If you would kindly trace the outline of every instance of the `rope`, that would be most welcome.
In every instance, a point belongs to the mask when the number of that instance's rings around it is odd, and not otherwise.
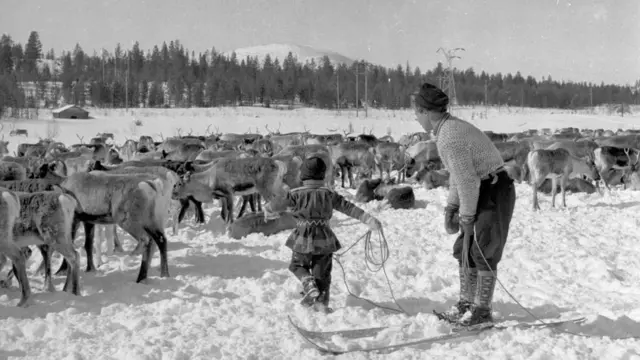
[[[364,301],[376,307],[387,310],[410,315],[398,302],[393,291],[388,275],[386,271],[385,264],[389,257],[389,249],[387,240],[382,230],[378,231],[379,238],[378,236],[379,254],[380,252],[379,260],[376,260],[375,255],[374,246],[371,241],[372,231],[370,230],[356,240],[356,242],[340,253],[335,253],[334,258],[340,267],[343,274],[343,282],[348,293],[350,295],[357,299]],[[346,280],[346,273],[340,259],[343,256],[358,244],[361,240],[364,240],[365,263],[369,271],[376,273],[382,270],[392,298],[398,309],[388,307],[374,302],[368,299],[355,295],[350,289]]]
[[[534,319],[544,325],[550,325],[544,321],[540,318],[535,315],[527,308],[521,304],[518,300],[503,284],[498,278],[493,270],[490,266],[481,249],[474,231],[474,242],[487,267],[492,274],[496,281],[512,300]],[[552,331],[581,337],[596,337],[592,335],[576,333],[568,330],[562,330],[557,328],[551,327]],[[620,337],[618,338],[608,337],[613,340],[618,340],[635,339],[640,338],[639,336],[630,336],[626,337]]]

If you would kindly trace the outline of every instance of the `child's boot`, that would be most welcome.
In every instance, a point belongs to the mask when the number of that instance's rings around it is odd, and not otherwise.
[[[320,293],[317,287],[314,277],[309,276],[302,279],[303,291],[304,295],[300,303],[305,306],[312,306],[315,302]]]
[[[319,312],[323,312],[328,314],[333,312],[334,310],[333,309],[329,307],[330,293],[330,289],[328,288],[321,292],[320,294],[317,298],[315,303],[314,304],[314,309]]]

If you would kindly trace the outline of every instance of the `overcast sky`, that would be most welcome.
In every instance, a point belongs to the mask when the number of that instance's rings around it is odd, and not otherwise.
[[[89,53],[102,48],[112,50],[118,42],[128,48],[136,39],[145,50],[166,40],[179,39],[185,47],[198,52],[214,47],[220,51],[272,43],[292,43],[335,51],[351,58],[365,58],[369,61],[387,66],[409,63],[412,67],[431,68],[443,57],[435,52],[440,47],[462,47],[466,49],[456,66],[462,68],[472,67],[477,71],[520,73],[537,77],[551,75],[553,79],[631,84],[640,77],[640,0],[314,0],[104,0],[15,0],[0,13],[1,31],[8,33],[16,40],[25,43],[31,30],[39,32],[44,49],[54,48],[58,55],[62,49],[71,50],[77,42]]]

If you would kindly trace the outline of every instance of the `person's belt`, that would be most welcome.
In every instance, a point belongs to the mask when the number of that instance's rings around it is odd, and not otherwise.
[[[497,180],[497,175],[499,175],[501,173],[506,171],[506,169],[502,166],[500,166],[500,167],[492,172],[481,178],[482,182],[483,181],[490,179],[493,179],[492,183],[495,183]]]

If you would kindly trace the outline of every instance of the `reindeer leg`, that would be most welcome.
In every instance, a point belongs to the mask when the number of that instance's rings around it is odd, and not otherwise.
[[[21,298],[18,304],[19,307],[25,307],[29,304],[31,296],[31,291],[26,270],[26,259],[20,248],[15,244],[8,244],[1,247],[0,252],[5,254],[12,262],[12,270],[16,277],[21,289]]]
[[[347,168],[347,172],[348,174],[350,187],[351,189],[355,189],[354,175],[352,169],[354,168],[350,166],[348,167]]]
[[[543,177],[542,181],[532,178],[531,181],[532,192],[533,198],[533,211],[541,210],[539,205],[537,193],[537,190],[544,180],[544,178]]]
[[[169,272],[168,266],[167,249],[167,241],[166,237],[163,232],[159,228],[154,230],[147,230],[148,235],[153,239],[159,250],[160,256],[160,267],[161,277],[170,277]]]
[[[196,222],[201,224],[205,223],[205,216],[204,214],[202,202],[198,201],[194,198],[190,196],[190,200],[193,204],[195,208],[195,214]]]
[[[87,222],[84,223],[85,238],[85,242],[84,246],[87,256],[87,265],[86,272],[92,272],[96,271],[96,269],[93,258],[93,247],[95,232],[95,224]],[[61,265],[60,271],[62,269]],[[64,263],[66,264],[66,260]]]
[[[103,264],[102,259],[102,244],[107,241],[109,241],[106,226],[104,225],[98,225],[97,228],[96,235],[94,238],[94,248],[96,260],[96,266],[99,267]]]
[[[256,198],[255,194],[251,194],[247,196],[249,205],[252,212],[255,213],[256,211]]]
[[[79,296],[80,295],[79,278],[79,266],[78,255],[73,246],[62,234],[57,240],[54,246],[55,250],[62,254],[66,262],[69,264],[67,272],[67,277],[64,284],[63,291]]]
[[[560,184],[561,188],[562,196],[563,207],[567,208],[566,207],[566,189],[568,176],[563,176],[560,180]]]
[[[557,191],[558,181],[556,176],[555,175],[552,179],[552,194],[551,192],[552,198],[552,208],[556,207],[555,206],[555,200]]]
[[[345,183],[345,179],[347,175],[346,166],[342,165],[339,165],[341,174],[342,186],[342,188],[346,188]]]
[[[261,212],[262,210],[262,198],[260,194],[259,193],[255,193],[257,194],[254,194],[255,200],[257,204],[258,212]]]
[[[43,245],[39,245],[38,247],[41,253],[43,259],[44,269],[44,290],[50,292],[55,292],[55,288],[52,281],[51,266],[51,250],[49,246],[45,244]]]
[[[123,248],[122,243],[119,238],[118,231],[117,232],[118,227],[116,223],[112,225],[113,237],[113,242],[114,246],[113,253],[124,253],[124,249]]]
[[[251,208],[252,212],[255,212],[255,207],[253,203],[252,205],[250,198],[246,195],[244,195],[240,198],[242,199],[242,203],[237,217],[239,218],[243,216],[246,210],[248,202]]]
[[[178,224],[183,220],[186,213],[189,207],[189,200],[188,198],[186,199],[179,199],[180,204],[180,208],[177,221]]]
[[[233,200],[233,194],[231,190],[222,188],[218,188],[213,192],[215,193],[214,197],[220,199],[221,207],[222,207],[221,212],[221,216],[227,225],[233,224],[234,207]]]

